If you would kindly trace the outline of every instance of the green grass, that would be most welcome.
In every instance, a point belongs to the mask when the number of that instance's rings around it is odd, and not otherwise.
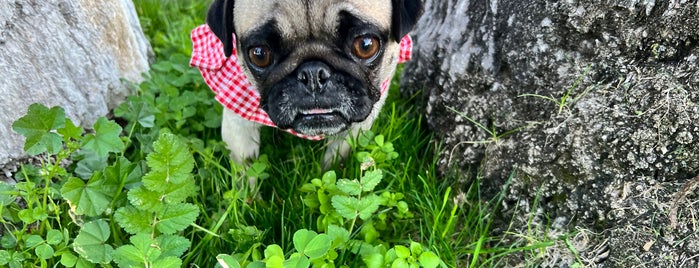
[[[370,174],[380,174],[378,187],[352,195],[320,168],[325,143],[302,140],[272,128],[263,128],[261,155],[250,167],[234,166],[220,138],[220,116],[222,109],[195,69],[187,67],[190,48],[189,31],[204,21],[207,4],[200,1],[173,1],[135,0],[144,30],[156,53],[156,61],[137,92],[113,111],[118,120],[101,119],[89,133],[72,125],[59,108],[35,107],[12,127],[27,137],[27,151],[40,156],[43,161],[37,166],[26,165],[16,176],[17,185],[0,183],[0,200],[2,231],[0,264],[12,267],[49,267],[59,263],[70,267],[113,266],[126,266],[141,262],[160,267],[194,266],[211,267],[217,265],[217,256],[227,256],[243,263],[264,259],[269,265],[273,258],[299,261],[299,233],[324,241],[335,233],[327,226],[333,223],[352,237],[314,261],[357,267],[377,256],[400,267],[421,264],[436,264],[427,252],[434,253],[447,267],[502,267],[515,263],[538,264],[545,249],[557,245],[570,246],[567,236],[548,238],[546,231],[532,227],[526,234],[504,231],[494,235],[493,226],[503,198],[502,194],[486,201],[480,194],[480,176],[437,171],[437,164],[440,147],[422,121],[422,114],[410,99],[400,99],[396,81],[391,84],[389,99],[373,128],[376,138],[359,139],[351,157],[333,168],[338,181],[357,178],[362,187],[369,187]],[[337,201],[355,197],[359,200],[381,196],[381,204],[361,219],[337,207],[353,205]],[[372,252],[359,256],[356,251],[370,244]],[[374,166],[363,166],[367,155],[372,155]],[[258,178],[251,190],[248,177]],[[325,210],[312,202],[328,204]],[[61,165],[63,159],[72,164]]]

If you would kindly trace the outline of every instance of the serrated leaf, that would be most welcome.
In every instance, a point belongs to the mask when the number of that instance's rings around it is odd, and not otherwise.
[[[332,197],[331,201],[332,205],[338,213],[344,218],[349,219],[353,219],[357,216],[359,200],[355,197],[343,196],[339,196],[337,195]]]
[[[339,190],[349,195],[355,196],[360,194],[362,189],[361,185],[360,185],[359,181],[355,180],[341,179],[337,181],[337,186]]]
[[[34,251],[37,257],[38,257],[45,260],[52,258],[55,252],[53,248],[49,245],[47,244],[43,244],[38,246],[37,246]]]
[[[72,211],[77,215],[97,216],[103,213],[109,206],[115,190],[113,187],[107,187],[100,178],[102,174],[98,173],[95,173],[86,184],[81,179],[75,178],[71,178],[65,183],[61,189],[61,194],[69,203]]]
[[[378,209],[380,205],[381,201],[380,197],[372,194],[365,196],[359,201],[358,210],[359,217],[363,220],[369,219]]]
[[[121,152],[125,146],[119,136],[120,136],[122,129],[118,124],[101,116],[93,126],[95,133],[86,135],[83,141],[83,148],[94,152],[101,157],[106,157],[111,152]]]
[[[139,210],[132,206],[125,206],[127,207],[122,207],[117,210],[114,217],[121,228],[122,228],[127,232],[131,234],[144,233],[148,233],[152,232],[154,223],[153,224],[154,217],[153,213],[148,212]]]
[[[106,243],[110,236],[110,231],[108,223],[104,220],[101,219],[84,224],[79,233],[74,240],[73,245],[74,250],[82,257],[93,263],[107,263],[111,261],[114,250],[111,246]]]
[[[363,192],[368,192],[373,191],[376,186],[380,183],[383,177],[383,174],[381,170],[375,170],[371,171],[367,171],[364,175],[360,180],[361,186],[361,188]]]
[[[180,257],[184,252],[188,250],[192,243],[186,238],[181,236],[175,235],[162,235],[158,237],[157,236],[156,240],[160,249],[162,252],[161,256],[166,257],[172,256],[173,257]]]
[[[114,258],[120,267],[145,266],[155,261],[161,256],[161,252],[157,247],[154,240],[150,236],[149,234],[136,234],[130,238],[131,245],[127,245],[120,247],[115,251]]]
[[[185,203],[181,204],[166,205],[165,208],[157,213],[158,222],[156,223],[156,227],[162,234],[171,234],[183,230],[194,222],[199,214],[199,208],[192,204]]]
[[[165,268],[178,268],[182,266],[182,260],[176,257],[166,257],[158,259],[152,263],[152,267]]]
[[[310,267],[311,263],[307,257],[303,255],[298,253],[294,253],[288,259],[284,261],[282,266],[285,268],[305,268]]]
[[[163,194],[165,202],[169,204],[175,203],[179,203],[183,202],[188,198],[196,195],[199,188],[198,187],[193,177],[190,176],[181,183],[177,184],[169,184],[165,190]]]
[[[163,210],[164,204],[161,199],[162,195],[158,193],[151,191],[147,189],[143,186],[142,186],[128,192],[127,196],[129,201],[132,205],[138,209],[150,212],[153,212]]]
[[[169,133],[163,133],[153,145],[155,151],[147,156],[147,163],[151,170],[143,179],[144,185],[150,190],[158,192],[163,192],[167,187],[168,183],[180,184],[193,175],[191,173],[194,166],[194,160],[192,155],[189,151],[188,146],[173,134]]]
[[[54,131],[64,126],[65,122],[65,114],[63,109],[59,107],[53,107],[50,109],[43,105],[35,103],[29,106],[27,114],[16,121],[12,125],[13,130],[26,138],[24,149],[29,155],[37,155],[44,152],[51,154],[57,154],[62,148],[62,140],[60,136],[52,131]]]
[[[350,234],[348,230],[342,227],[332,224],[330,225],[329,225],[326,232],[329,238],[331,239],[333,248],[336,248],[344,244],[349,241],[350,237]],[[345,247],[340,247],[343,248]]]
[[[11,253],[6,250],[0,250],[0,265],[5,265],[9,263],[11,259]]]
[[[121,267],[125,267],[144,266],[145,261],[139,249],[132,245],[125,245],[116,249],[114,253],[114,261]]]
[[[440,258],[435,254],[431,252],[428,251],[421,253],[418,259],[422,267],[429,268],[434,268],[438,266],[442,262]]]

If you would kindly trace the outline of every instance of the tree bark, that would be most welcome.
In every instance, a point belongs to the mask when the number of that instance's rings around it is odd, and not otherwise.
[[[4,140],[0,144],[0,167],[16,158],[23,157],[23,139],[11,130],[11,123],[26,113],[29,104],[40,103],[49,106],[59,105],[65,108],[67,116],[73,119],[76,124],[92,125],[99,116],[103,116],[130,92],[120,79],[124,78],[136,82],[141,81],[141,73],[148,71],[149,57],[152,53],[149,43],[142,32],[138,18],[131,0],[110,1],[104,0],[82,0],[78,1],[56,0],[48,1],[26,0],[0,0],[0,96],[0,136]]]
[[[498,0],[482,1],[448,0],[427,0],[425,13],[414,32],[414,59],[405,66],[402,84],[405,94],[424,92],[427,120],[445,149],[440,156],[440,168],[444,175],[454,168],[464,172],[477,167],[483,177],[481,188],[487,196],[494,196],[512,173],[514,177],[506,192],[509,206],[526,203],[532,214],[539,208],[554,222],[565,223],[561,228],[583,227],[602,234],[595,241],[608,247],[608,251],[600,253],[586,252],[581,253],[608,257],[598,258],[598,262],[620,267],[629,267],[648,262],[660,265],[694,267],[699,264],[690,257],[699,254],[699,246],[690,216],[699,208],[692,190],[683,190],[699,172],[699,23],[699,3],[695,1],[600,0],[538,1]],[[679,209],[677,227],[670,224],[671,208]],[[527,215],[508,215],[520,220],[526,229]],[[643,247],[651,239],[655,243],[646,251]],[[646,230],[658,230],[660,237]]]

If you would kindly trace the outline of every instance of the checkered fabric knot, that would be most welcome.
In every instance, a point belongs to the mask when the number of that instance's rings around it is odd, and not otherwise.
[[[207,25],[200,25],[191,32],[191,39],[193,43],[192,56],[190,60],[190,65],[199,69],[206,83],[214,92],[218,101],[225,107],[245,119],[268,126],[276,127],[267,114],[260,106],[260,95],[250,82],[240,67],[237,54],[235,34],[233,38],[233,52],[229,59],[225,57],[223,45]],[[411,58],[412,39],[407,35],[401,39],[398,63],[405,62]],[[311,140],[322,140],[324,136],[307,136],[290,129],[283,130],[299,137]],[[390,82],[390,76],[381,85],[381,92],[385,95]]]

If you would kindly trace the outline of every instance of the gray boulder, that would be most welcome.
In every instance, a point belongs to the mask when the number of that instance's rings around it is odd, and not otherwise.
[[[131,92],[122,78],[135,82],[141,81],[141,73],[148,71],[151,48],[141,29],[133,4],[130,0],[110,1],[105,0],[85,1],[74,1],[0,0],[0,97],[0,136],[4,140],[0,145],[0,166],[24,156],[22,148],[23,138],[12,131],[11,123],[25,114],[30,103],[41,103],[50,107],[57,105],[64,107],[67,115],[77,124],[92,125],[98,117],[103,116]]]
[[[402,85],[407,95],[423,89],[428,122],[445,148],[439,161],[441,172],[479,170],[485,197],[497,194],[510,176],[514,174],[506,195],[504,218],[514,217],[514,229],[525,230],[533,224],[568,230],[587,230],[586,243],[579,248],[584,264],[617,267],[651,266],[697,267],[699,250],[696,214],[699,208],[695,191],[699,170],[699,4],[695,1],[590,0],[546,1],[503,0],[499,1],[427,0],[425,13],[415,31],[415,58],[406,65]],[[570,265],[575,259],[570,256],[553,256],[539,265]],[[527,221],[529,214],[535,215],[533,223]],[[499,229],[507,228],[508,220]]]

